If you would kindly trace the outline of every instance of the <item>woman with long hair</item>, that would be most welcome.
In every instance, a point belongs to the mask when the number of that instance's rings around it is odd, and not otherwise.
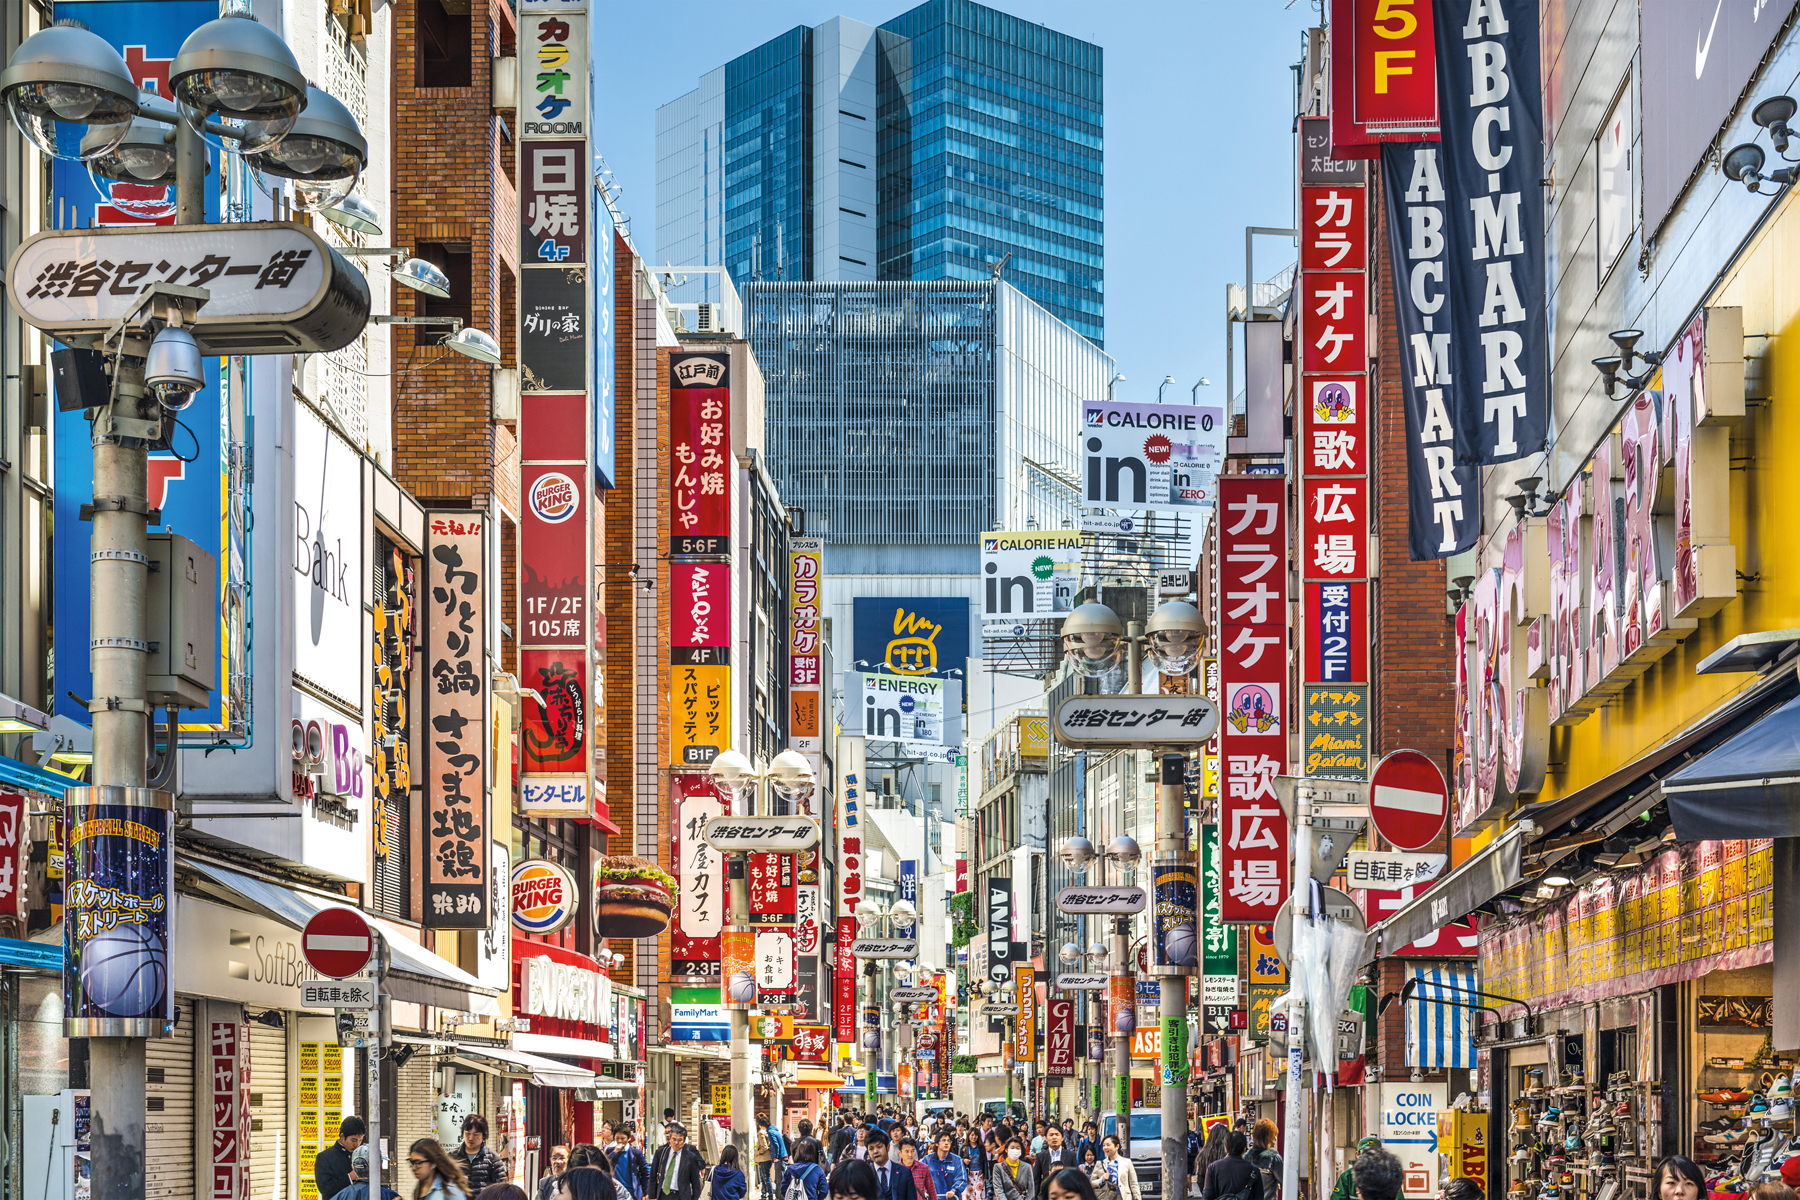
[[[444,1149],[436,1139],[427,1137],[414,1142],[408,1151],[408,1164],[415,1181],[414,1200],[471,1200],[468,1185],[459,1165]]]
[[[743,1200],[748,1188],[748,1180],[740,1166],[738,1150],[735,1145],[726,1145],[719,1152],[718,1161],[711,1172],[711,1191],[716,1200]]]
[[[1129,1157],[1121,1153],[1121,1142],[1116,1134],[1108,1134],[1102,1139],[1103,1157],[1101,1166],[1117,1194],[1119,1200],[1142,1200],[1141,1192],[1134,1165]]]
[[[1089,1176],[1079,1168],[1065,1167],[1050,1174],[1047,1190],[1048,1200],[1098,1200]]]

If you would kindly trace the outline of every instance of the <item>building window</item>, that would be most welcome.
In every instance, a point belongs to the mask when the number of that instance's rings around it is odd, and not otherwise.
[[[415,7],[416,17],[415,42],[416,49],[415,86],[421,88],[471,87],[472,81],[471,16],[469,6],[464,3],[462,13],[451,12],[440,0],[417,0]]]
[[[1621,90],[1597,136],[1598,187],[1597,193],[1598,267],[1603,280],[1629,240],[1635,226],[1636,202],[1632,156],[1633,128],[1630,80]]]
[[[449,281],[449,298],[443,298],[421,293],[424,316],[458,318],[467,326],[472,323],[472,255],[468,246],[440,243],[422,243],[417,255],[441,269]],[[446,327],[426,327],[420,334],[421,344],[434,343],[450,335],[451,330]],[[431,4],[435,0],[421,0],[422,6]]]

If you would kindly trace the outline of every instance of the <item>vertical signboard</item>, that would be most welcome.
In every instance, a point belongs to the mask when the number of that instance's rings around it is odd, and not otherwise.
[[[793,537],[789,541],[789,586],[790,620],[789,637],[790,747],[807,758],[816,774],[820,773],[823,738],[823,661],[822,657],[823,605],[822,598],[823,538]]]
[[[521,730],[519,769],[522,813],[530,815],[590,818],[599,802],[590,732],[600,724],[591,682],[597,674],[594,576],[596,440],[602,393],[611,398],[611,222],[594,187],[589,150],[590,90],[588,18],[581,0],[552,5],[526,0],[520,22],[518,182],[519,291],[517,340],[521,372],[519,578],[520,684],[542,697],[526,700]],[[605,295],[604,333],[596,336],[596,291]],[[607,476],[611,475],[611,409],[607,410]],[[605,270],[592,270],[598,254]],[[604,362],[605,379],[593,378]]]
[[[250,1114],[249,1095],[250,1071],[247,1026],[238,1022],[212,1021],[208,1029],[208,1079],[206,1087],[210,1152],[206,1200],[248,1200],[250,1189]]]
[[[722,353],[678,353],[671,355],[668,458],[664,465],[668,486],[670,548],[677,561],[671,568],[672,694],[670,764],[679,767],[705,767],[729,746],[731,735],[731,684],[729,658],[730,452],[731,405],[729,356]]]
[[[1222,919],[1223,871],[1222,847],[1218,825],[1206,822],[1200,829],[1201,918],[1202,932],[1202,995],[1204,1027],[1208,1032],[1221,1032],[1229,1028],[1229,1015],[1238,998],[1238,928]]]
[[[1367,360],[1360,331],[1367,328],[1368,227],[1365,170],[1360,178],[1301,188],[1301,291],[1304,296],[1298,335],[1306,347],[1302,382],[1300,485],[1297,491],[1301,602],[1298,710],[1300,771],[1305,775],[1359,780],[1366,777],[1369,747],[1367,581],[1371,575],[1369,414]],[[1344,322],[1358,330],[1341,361],[1324,363],[1325,349]]]
[[[677,981],[695,983],[717,982],[720,969],[720,936],[723,929],[727,897],[725,856],[705,842],[701,834],[707,821],[727,814],[728,807],[709,777],[697,774],[676,774],[671,778],[672,812],[671,848],[678,888],[677,904],[671,925],[671,972]]]
[[[863,848],[862,791],[865,768],[865,743],[861,737],[840,737],[837,742],[836,766],[839,774],[841,798],[837,824],[838,848],[838,892],[835,910],[841,916],[850,916],[863,895]]]
[[[1074,1047],[1075,1005],[1072,999],[1053,998],[1046,1001],[1045,1075],[1065,1077],[1074,1075]]]
[[[24,794],[12,792],[0,792],[0,920],[18,921],[22,929],[27,912],[24,875],[29,839],[27,825],[27,803]]]
[[[833,1033],[836,1042],[847,1045],[855,1041],[856,995],[857,970],[852,948],[857,935],[857,923],[854,917],[846,915],[837,919],[833,963],[833,982],[834,986],[832,1007]]]
[[[1017,999],[1018,1015],[1015,1021],[1015,1037],[1014,1052],[1016,1061],[1036,1064],[1037,1024],[1036,977],[1034,969],[1028,964],[1019,964],[1014,967],[1014,983]]]
[[[1329,27],[1331,64],[1330,135],[1332,153],[1339,159],[1374,158],[1382,140],[1435,140],[1438,125],[1433,12],[1430,0],[1332,0]]]
[[[1287,691],[1287,570],[1286,481],[1281,476],[1222,476],[1218,528],[1221,688],[1225,705],[1221,728],[1222,920],[1233,922],[1270,922],[1288,893],[1288,831],[1275,793],[1274,778],[1286,773],[1290,706]]]
[[[477,510],[437,510],[427,514],[427,551],[425,561],[425,789],[427,863],[423,923],[428,928],[486,929],[490,924],[489,893],[488,783],[490,690],[487,659],[487,533],[485,517]]]

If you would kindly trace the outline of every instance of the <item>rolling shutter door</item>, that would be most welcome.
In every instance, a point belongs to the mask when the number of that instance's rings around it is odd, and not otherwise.
[[[193,1200],[195,1179],[194,1159],[195,1077],[194,1069],[195,1005],[191,999],[177,999],[179,1020],[172,1037],[148,1039],[146,1047],[146,1176],[149,1194],[172,1200]]]
[[[289,1140],[287,1127],[288,1035],[286,1028],[273,1028],[253,1021],[249,1025],[251,1058],[250,1087],[252,1132],[251,1137],[251,1195],[254,1200],[293,1200],[285,1172]]]

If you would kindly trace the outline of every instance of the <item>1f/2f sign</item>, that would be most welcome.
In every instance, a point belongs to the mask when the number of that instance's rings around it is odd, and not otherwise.
[[[1190,405],[1147,405],[1102,402],[1085,405],[1082,440],[1084,500],[1089,507],[1142,510],[1188,510],[1212,506],[1224,448],[1224,414],[1222,408]]]

